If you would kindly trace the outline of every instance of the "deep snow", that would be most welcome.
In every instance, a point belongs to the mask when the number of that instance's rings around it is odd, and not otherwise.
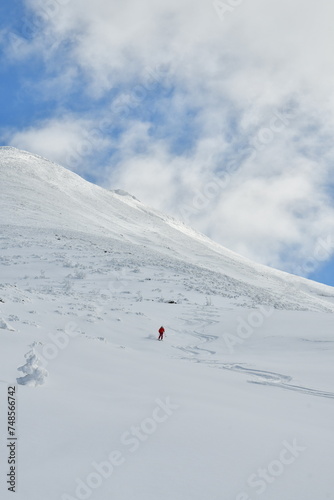
[[[17,499],[27,500],[89,498],[95,499],[228,500],[322,500],[334,498],[334,481],[332,477],[333,433],[333,324],[334,289],[255,264],[223,248],[175,220],[145,206],[123,191],[110,192],[88,183],[67,170],[37,156],[10,148],[0,148],[1,235],[0,334],[0,399],[1,403],[0,482],[1,498],[12,498],[13,493],[7,492],[6,402],[7,386],[16,384],[18,391]],[[167,336],[163,342],[156,341],[160,325],[165,325]]]

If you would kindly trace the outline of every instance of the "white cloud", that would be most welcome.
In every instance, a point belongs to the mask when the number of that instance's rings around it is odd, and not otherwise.
[[[41,155],[83,175],[89,173],[89,157],[94,151],[95,155],[99,151],[106,147],[107,137],[97,136],[94,132],[94,121],[82,118],[80,119],[74,115],[66,115],[61,117],[45,121],[19,132],[12,134],[8,142],[12,146]]]

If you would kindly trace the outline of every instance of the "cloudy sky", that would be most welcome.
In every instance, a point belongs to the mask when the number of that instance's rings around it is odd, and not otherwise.
[[[104,187],[125,189],[144,202],[181,219],[225,246],[257,261],[334,285],[334,62],[332,52],[334,44],[334,3],[329,0],[230,0],[223,1],[199,0],[10,0],[0,4],[1,92],[0,136],[2,145],[12,145],[47,157]]]

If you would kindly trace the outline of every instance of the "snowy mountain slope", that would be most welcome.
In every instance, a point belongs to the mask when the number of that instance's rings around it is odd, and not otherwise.
[[[333,316],[324,311],[332,310],[333,289],[250,263],[173,220],[146,207],[129,196],[105,191],[54,165],[28,153],[5,148],[0,151],[1,221],[0,232],[0,498],[14,498],[7,485],[7,387],[17,385],[17,490],[15,496],[18,500],[105,500],[111,498],[145,500],[221,500],[283,500],[333,500],[332,458],[334,441],[334,362]],[[165,325],[167,336],[163,342],[156,342],[159,325]]]
[[[165,261],[165,266],[175,270],[182,263],[182,267],[189,277],[189,286],[196,286],[191,277],[195,275],[207,293],[242,298],[242,302],[253,306],[257,304],[268,304],[285,309],[304,309],[334,311],[334,294],[331,288],[292,276],[254,263],[227,250],[177,221],[145,206],[133,197],[124,195],[123,191],[111,192],[85,181],[75,174],[49,161],[32,154],[11,148],[0,148],[0,174],[1,214],[0,223],[26,227],[47,228],[60,231],[80,232],[109,239],[102,244],[110,248],[122,242],[123,247],[140,255],[140,262],[157,259]]]

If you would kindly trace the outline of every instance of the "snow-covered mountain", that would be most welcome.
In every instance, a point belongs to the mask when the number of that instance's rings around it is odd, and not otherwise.
[[[333,327],[334,289],[254,263],[226,249],[174,219],[149,208],[122,190],[108,191],[47,160],[13,148],[0,148],[0,408],[0,478],[0,498],[12,498],[10,478],[12,474],[18,500],[128,499],[191,500],[252,500],[263,497],[267,500],[322,500],[334,498],[331,460],[333,447],[334,349]],[[16,385],[17,421],[14,428],[19,441],[15,444],[8,438],[7,413],[8,386]],[[10,472],[8,441],[15,449],[15,470]],[[167,332],[164,342],[157,342],[157,330],[163,324]]]
[[[147,207],[130,195],[120,190],[112,192],[101,188],[84,180],[77,175],[45,159],[17,149],[4,147],[0,149],[1,220],[11,226],[49,230],[64,234],[82,233],[82,237],[96,242],[98,238],[110,254],[116,247],[137,256],[140,267],[154,263],[165,268],[167,273],[181,270],[182,277],[189,287],[202,290],[206,294],[227,297],[251,306],[266,304],[282,309],[306,309],[328,311],[334,311],[334,292],[331,288],[256,264],[228,250],[174,219]],[[120,265],[127,265],[120,257]]]

